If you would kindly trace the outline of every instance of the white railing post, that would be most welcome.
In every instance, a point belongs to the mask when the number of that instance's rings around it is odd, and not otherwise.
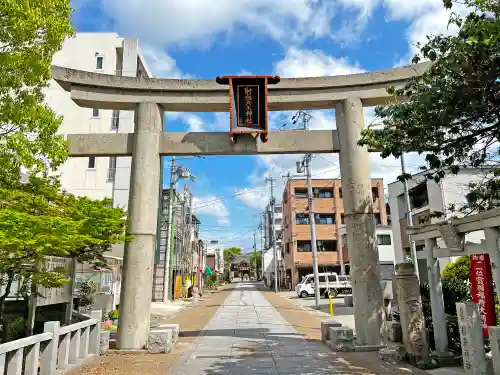
[[[61,369],[65,369],[68,366],[69,362],[70,337],[71,333],[65,333],[67,334],[62,334],[60,337],[60,342],[58,352],[58,365]]]
[[[93,310],[90,315],[92,319],[96,319],[97,323],[95,325],[88,327],[90,328],[89,345],[89,352],[93,354],[100,354],[100,334],[102,314],[102,310]]]
[[[25,370],[24,375],[37,375],[38,373],[38,363],[40,356],[40,343],[38,342],[31,346],[28,350],[25,361]]]
[[[5,372],[5,367],[6,355],[7,354],[4,353],[0,354],[0,374],[4,374]]]
[[[59,339],[59,334],[60,324],[57,320],[53,322],[46,322],[44,325],[44,332],[53,334],[51,338],[48,342],[41,354],[40,367],[40,375],[54,375],[56,371],[57,365],[57,359]]]
[[[7,368],[6,375],[21,375],[22,371],[23,363],[23,348],[20,348],[10,353],[7,357]]]
[[[88,356],[89,346],[89,335],[90,327],[86,327],[81,330],[80,345],[79,357],[80,359],[84,359]]]
[[[81,331],[82,330],[78,329],[70,333],[70,342],[69,359],[69,363],[72,364],[76,364],[79,357],[80,351],[80,345]]]

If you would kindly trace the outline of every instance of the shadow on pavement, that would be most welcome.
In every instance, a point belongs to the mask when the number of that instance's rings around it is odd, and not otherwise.
[[[302,335],[295,333],[274,333],[266,329],[250,329],[230,329],[203,331],[199,338],[198,345],[182,367],[168,374],[211,375],[245,375],[249,374],[264,375],[313,375],[348,374],[358,375],[387,374],[427,374],[423,372],[414,372],[405,366],[398,368],[383,367],[375,369],[369,364],[374,362],[369,359],[376,353],[334,353],[319,340],[307,340]],[[226,350],[228,337],[235,337],[230,350]]]

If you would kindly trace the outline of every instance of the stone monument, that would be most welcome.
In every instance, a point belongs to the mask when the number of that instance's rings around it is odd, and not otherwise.
[[[411,363],[416,363],[427,360],[429,356],[429,347],[427,339],[424,314],[420,292],[420,288],[419,281],[414,271],[414,265],[411,263],[402,263],[396,265],[395,269],[396,273],[394,280],[399,310],[403,342],[409,359]]]

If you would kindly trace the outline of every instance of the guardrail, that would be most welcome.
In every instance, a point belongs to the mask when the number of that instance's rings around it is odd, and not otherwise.
[[[88,320],[61,327],[58,321],[45,322],[43,333],[5,343],[0,345],[0,374],[15,375],[54,375],[61,372],[65,373],[75,366],[83,363],[91,357],[99,355],[100,347],[101,311],[92,311]]]

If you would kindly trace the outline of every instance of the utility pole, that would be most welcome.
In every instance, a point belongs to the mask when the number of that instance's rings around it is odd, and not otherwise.
[[[171,162],[170,175],[169,197],[169,201],[167,221],[167,234],[165,260],[164,284],[163,291],[163,301],[165,302],[172,299],[171,276],[171,247],[173,231],[171,230],[173,226],[173,207],[174,203],[175,173],[176,170],[175,165],[175,156],[172,156]]]
[[[254,257],[254,270],[255,274],[254,275],[256,279],[258,279],[257,272],[257,258],[256,241],[256,232],[253,233],[254,243],[253,247]]]
[[[275,293],[278,293],[279,289],[278,266],[277,249],[275,245],[275,222],[274,213],[275,207],[274,209],[275,204],[274,199],[274,183],[275,179],[271,177],[267,178],[266,177],[266,181],[270,181],[270,191],[271,197],[270,201],[271,215],[271,227],[270,244],[273,250],[274,263],[275,283]]]
[[[319,276],[318,256],[317,249],[315,219],[313,209],[313,196],[310,167],[310,162],[312,158],[312,154],[306,154],[301,162],[297,162],[297,173],[303,173],[305,168],[307,179],[308,201],[309,219],[311,243],[312,256],[314,280],[315,298],[315,303],[316,309],[320,309],[320,299]],[[296,123],[300,120],[302,121],[303,129],[308,131],[308,124],[312,116],[308,112],[300,110],[294,116],[294,123]]]
[[[403,177],[404,197],[405,195],[407,218],[407,223],[409,227],[413,227],[413,219],[411,213],[411,205],[408,186],[405,168],[404,157],[402,153],[400,157],[401,163],[401,168]],[[410,247],[414,265],[415,273],[420,283],[419,268],[415,242],[412,240],[411,235],[408,235]]]
[[[264,250],[263,246],[264,232],[264,224],[265,214],[263,213],[261,214],[260,233],[260,241],[261,261],[261,273],[260,275],[261,279],[263,278],[264,274]]]
[[[318,256],[317,249],[316,233],[315,220],[313,209],[313,195],[311,177],[310,167],[310,163],[312,156],[309,154],[304,156],[302,162],[297,162],[297,173],[303,173],[305,168],[307,179],[308,201],[309,220],[310,230],[311,243],[312,255],[313,269],[314,279],[315,301],[316,309],[320,309],[320,299],[319,276]]]

